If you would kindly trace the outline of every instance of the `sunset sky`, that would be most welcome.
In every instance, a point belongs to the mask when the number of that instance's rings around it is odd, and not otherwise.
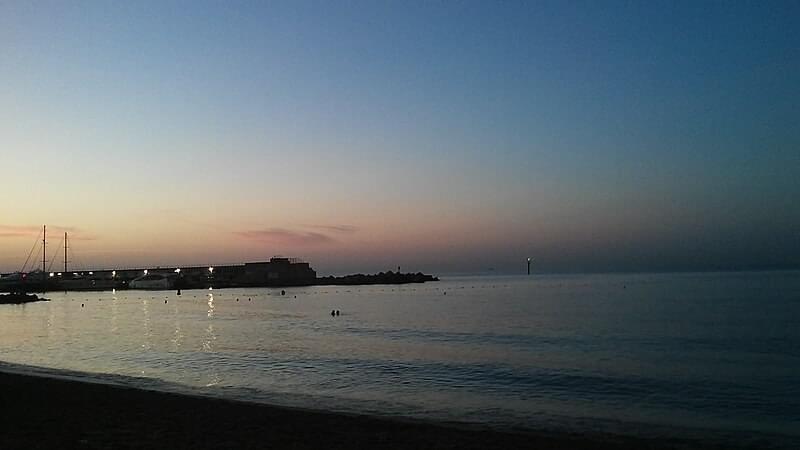
[[[200,264],[263,260],[277,254],[308,259],[321,275],[401,269],[434,273],[477,272],[522,273],[529,255],[542,272],[726,269],[800,267],[800,2],[663,2],[405,2],[2,2],[0,13],[0,272],[19,271],[43,223],[53,232],[48,244],[55,249],[65,229],[72,235],[75,263],[86,268]]]

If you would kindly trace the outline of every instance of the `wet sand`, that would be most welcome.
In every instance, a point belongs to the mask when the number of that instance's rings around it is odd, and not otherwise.
[[[140,390],[117,386],[0,372],[0,449],[35,448],[126,449],[130,448],[243,449],[499,449],[527,448],[546,449],[621,449],[720,448],[691,441],[666,441],[607,435],[580,435],[491,430],[480,427],[429,422],[399,420],[287,408],[209,398]]]

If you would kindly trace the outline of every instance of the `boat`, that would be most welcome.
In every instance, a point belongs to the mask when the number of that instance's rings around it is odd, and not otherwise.
[[[154,290],[170,290],[174,288],[177,277],[173,274],[151,273],[147,273],[130,281],[129,288],[133,289]]]

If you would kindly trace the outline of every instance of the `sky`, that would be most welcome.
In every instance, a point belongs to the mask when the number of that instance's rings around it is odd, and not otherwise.
[[[48,224],[51,254],[67,230],[76,268],[237,263],[281,255],[307,259],[321,275],[401,269],[439,274],[481,272],[524,273],[526,257],[533,257],[536,272],[581,272],[800,268],[800,2],[688,1],[643,2],[519,1],[61,2],[0,1],[0,271],[20,271],[41,227]]]

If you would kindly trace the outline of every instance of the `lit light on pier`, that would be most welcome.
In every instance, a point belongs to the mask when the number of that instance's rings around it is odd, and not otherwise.
[[[208,270],[210,274],[213,274],[214,268],[215,267],[209,267]]]
[[[116,277],[116,272],[114,269],[111,274],[112,274],[112,278]]]
[[[173,271],[176,273],[180,273],[181,271],[181,269],[179,268],[177,268]]]
[[[146,268],[144,271],[144,275],[147,275],[148,274],[148,270]]]
[[[51,272],[49,275],[50,277],[54,277],[55,274]]]

